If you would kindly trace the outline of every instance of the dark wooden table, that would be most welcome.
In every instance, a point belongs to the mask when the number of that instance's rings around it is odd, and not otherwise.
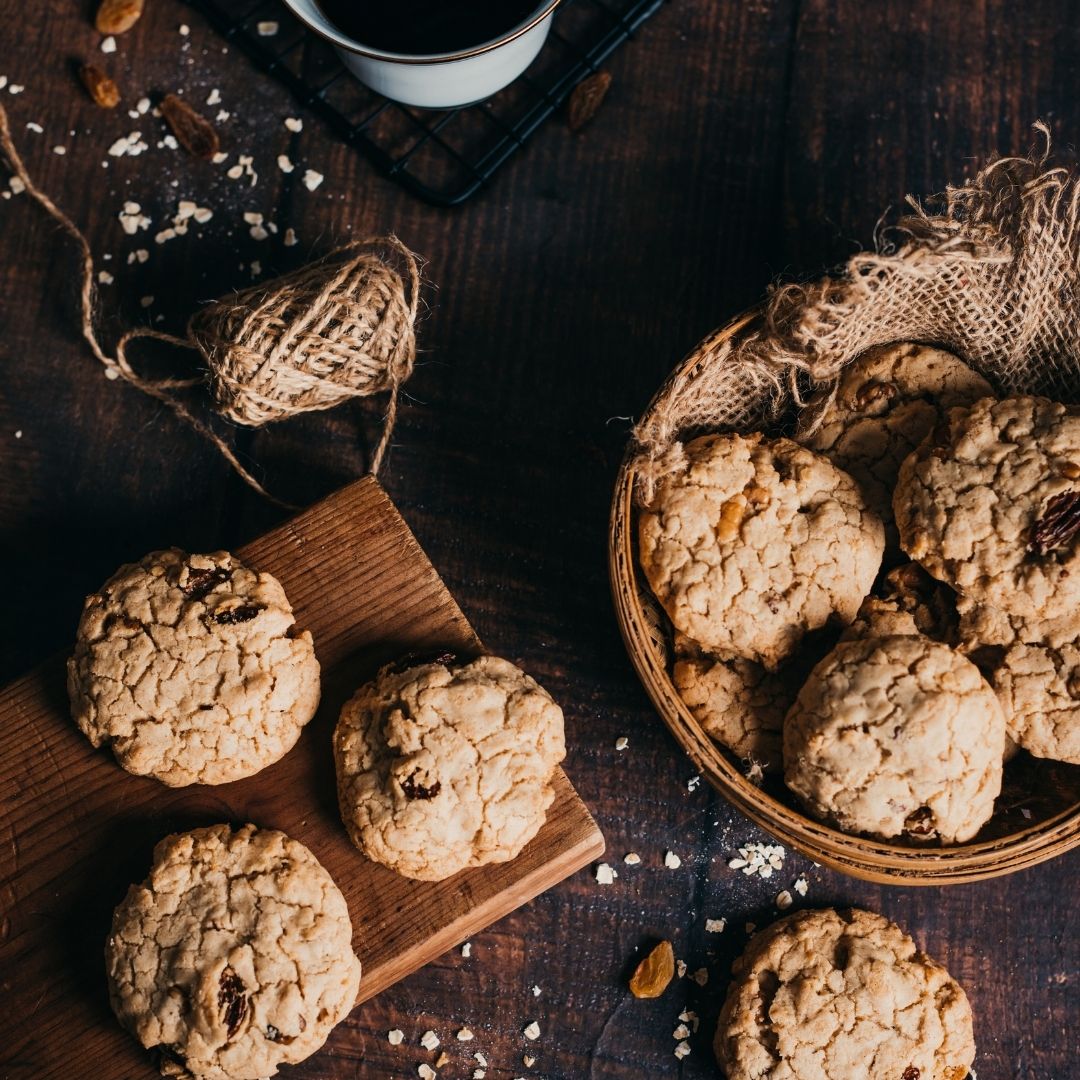
[[[470,1076],[474,1049],[487,1055],[489,1078],[712,1077],[711,1028],[746,924],[774,918],[774,895],[805,873],[808,905],[859,903],[893,916],[963,981],[975,1007],[980,1078],[1079,1078],[1077,855],[1010,878],[956,889],[879,888],[827,872],[792,854],[770,882],[727,869],[736,846],[765,837],[706,788],[687,789],[693,769],[653,713],[623,651],[609,601],[604,552],[610,489],[630,424],[675,360],[716,324],[757,299],[776,276],[813,274],[870,240],[879,214],[909,193],[936,192],[994,154],[1029,151],[1036,117],[1048,119],[1064,157],[1080,135],[1080,21],[1068,0],[1031,3],[825,0],[673,1],[609,65],[614,87],[594,123],[576,136],[558,119],[480,197],[459,211],[434,211],[400,192],[309,117],[300,137],[281,126],[298,109],[181,3],[157,0],[113,56],[100,57],[87,0],[37,9],[4,0],[2,72],[26,91],[3,97],[33,173],[85,230],[117,282],[103,291],[107,332],[158,313],[176,329],[197,302],[248,282],[253,258],[269,275],[349,237],[392,229],[429,259],[421,359],[381,478],[486,643],[534,673],[567,709],[570,775],[604,829],[619,880],[603,888],[585,871],[475,939],[471,957],[448,956],[356,1011],[327,1052],[289,1075],[325,1078],[415,1076],[423,1030],[437,1030],[453,1059],[441,1076]],[[284,515],[248,491],[205,443],[150,400],[106,378],[75,333],[74,259],[54,227],[23,196],[1,203],[0,533],[5,585],[0,671],[8,679],[69,642],[82,597],[122,561],[171,543],[196,550],[239,545]],[[308,503],[361,473],[380,402],[229,436],[278,493]],[[228,149],[257,155],[258,187],[228,181],[219,170],[156,146],[156,124],[96,110],[73,82],[71,59],[97,55],[121,80],[127,99],[183,88],[196,103],[220,89]],[[638,949],[667,936],[692,969],[708,968],[707,986],[683,979],[655,1003],[632,1000],[625,983]],[[157,247],[151,236],[181,197],[212,207],[215,218],[195,234]],[[247,209],[297,230],[298,246],[248,238]],[[685,1006],[703,1018],[690,1058],[676,1061],[672,1033]],[[137,238],[124,236],[116,217],[125,199],[138,201],[156,224]],[[282,151],[327,177],[313,194],[273,165]],[[138,128],[155,135],[138,158],[106,158],[112,140]],[[521,1028],[536,1018],[543,1034],[527,1044]],[[407,1044],[389,1047],[386,1031],[403,1027]],[[127,253],[144,246],[150,260],[128,266]],[[452,1034],[466,1024],[478,1038],[460,1045]],[[704,920],[722,917],[728,929],[707,935]],[[682,856],[679,870],[663,868],[666,850]],[[627,851],[640,853],[640,867],[622,867]]]

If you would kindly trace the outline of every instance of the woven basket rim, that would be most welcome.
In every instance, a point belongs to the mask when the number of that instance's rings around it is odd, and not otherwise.
[[[641,597],[642,584],[637,566],[633,496],[636,480],[634,444],[629,445],[617,475],[609,523],[609,577],[618,623],[631,661],[658,714],[707,781],[737,809],[775,837],[817,861],[851,875],[878,882],[933,885],[957,883],[1011,873],[1065,853],[1080,844],[1080,801],[1034,824],[992,840],[977,840],[945,847],[919,848],[848,834],[816,820],[783,803],[748,780],[697,723],[673,685],[668,667],[648,645],[651,636]],[[671,372],[651,400],[643,416],[648,416],[660,398],[676,383],[689,378],[715,347],[751,326],[761,314],[760,306],[744,311],[705,337]]]

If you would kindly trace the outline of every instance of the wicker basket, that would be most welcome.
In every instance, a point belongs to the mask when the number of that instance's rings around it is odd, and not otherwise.
[[[609,568],[616,612],[629,656],[658,712],[702,775],[735,807],[783,843],[788,844],[814,860],[851,875],[873,881],[933,885],[960,883],[1010,873],[1050,859],[1080,845],[1080,768],[1021,755],[1006,767],[1004,786],[993,817],[973,841],[948,847],[922,847],[884,842],[841,832],[805,816],[778,777],[760,788],[745,777],[736,760],[709,738],[683,703],[671,680],[668,622],[646,586],[638,568],[636,514],[633,497],[636,478],[632,451],[623,462],[616,484],[609,533]],[[676,368],[649,408],[674,384],[692,379],[723,343],[753,326],[758,312],[744,314],[705,340]]]

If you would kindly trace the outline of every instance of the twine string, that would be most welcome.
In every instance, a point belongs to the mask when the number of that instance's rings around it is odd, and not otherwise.
[[[395,236],[355,241],[277,280],[251,287],[203,307],[189,319],[186,338],[145,327],[124,332],[111,357],[102,346],[94,326],[97,301],[94,262],[87,239],[69,217],[35,184],[14,144],[6,111],[0,103],[0,149],[29,194],[78,246],[81,261],[80,306],[82,336],[111,378],[121,378],[163,404],[217,448],[241,478],[255,491],[282,507],[297,509],[271,494],[239,460],[229,444],[175,395],[206,383],[206,377],[150,378],[139,374],[128,359],[128,349],[136,340],[149,339],[200,353],[207,366],[217,411],[228,419],[254,428],[307,411],[329,408],[347,399],[389,392],[379,440],[370,458],[370,473],[376,476],[387,452],[397,417],[399,391],[415,364],[415,324],[419,308],[421,267],[418,257]],[[404,277],[381,256],[384,251],[402,265]]]

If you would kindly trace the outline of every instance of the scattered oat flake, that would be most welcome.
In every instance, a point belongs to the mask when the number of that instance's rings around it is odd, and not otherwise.
[[[289,131],[296,132],[302,131],[303,125],[303,121],[298,118],[293,118],[291,117],[284,120],[284,125]]]
[[[8,182],[9,188],[12,194],[20,194],[24,192],[26,187],[25,183],[20,176],[10,176]]]
[[[25,89],[26,86],[12,83],[8,88],[10,94],[15,95],[22,93]]]
[[[533,1041],[539,1038],[541,1032],[538,1023],[534,1020],[523,1029],[523,1033],[526,1038]]]
[[[218,122],[226,122],[231,118],[232,112],[223,109],[218,111],[215,118]]]
[[[472,1080],[483,1080],[486,1076],[486,1071],[482,1068],[478,1068],[473,1071],[472,1076]]]
[[[740,870],[747,876],[757,875],[764,879],[770,878],[773,872],[782,868],[786,852],[783,846],[752,843],[738,849],[738,857],[732,858],[727,864],[731,869]]]
[[[114,37],[110,35],[103,39],[100,45],[101,52],[107,54],[115,53],[117,47],[116,42]]]
[[[62,156],[66,154],[66,147],[62,145],[57,145],[52,148],[54,154]]]
[[[709,976],[707,969],[703,967],[696,970],[690,977],[697,985],[703,987],[707,984]]]
[[[226,161],[229,155],[226,152],[219,152],[214,155],[211,160],[213,164],[220,164]]]
[[[701,779],[700,775],[693,775],[687,782],[687,790],[691,792],[695,791],[700,784]]]
[[[153,295],[147,295],[140,298],[140,303],[143,308],[147,308],[153,305],[155,299]]]
[[[277,163],[279,168],[282,172],[287,174],[292,172],[295,167],[287,154],[280,154],[277,159]]]
[[[800,876],[794,883],[793,887],[800,896],[806,896],[808,888],[808,883],[805,877]]]
[[[256,27],[259,36],[268,37],[276,35],[279,30],[279,23],[276,21],[269,20],[259,22]]]
[[[522,1061],[526,1068],[530,1068],[536,1063],[536,1058],[527,1054],[523,1056]]]
[[[261,262],[258,260],[252,260],[250,267],[250,271],[252,278],[258,277],[262,272]]]
[[[688,1038],[690,1034],[690,1030],[685,1023],[681,1023],[673,1030],[672,1037],[676,1040],[680,1040]]]
[[[437,1074],[433,1068],[425,1063],[423,1063],[418,1066],[417,1072],[421,1080],[436,1080]]]
[[[245,212],[243,215],[243,219],[247,225],[259,225],[263,223],[264,218],[263,214],[256,212]]]
[[[284,246],[289,247],[295,246],[298,242],[295,230],[291,227],[286,229],[283,240]],[[463,956],[468,954],[463,952]]]
[[[421,1036],[420,1045],[430,1051],[436,1049],[440,1044],[440,1040],[434,1031],[428,1030]]]
[[[388,1032],[388,1042],[392,1045],[400,1045],[404,1039],[404,1032],[400,1029],[393,1029]]]
[[[483,1053],[478,1051],[474,1053],[474,1060],[476,1060],[479,1065],[486,1068],[488,1065],[487,1059]]]
[[[629,852],[624,857],[624,863],[628,865],[635,866],[641,864],[641,858],[636,852]]]
[[[674,1050],[674,1054],[676,1058],[681,1060],[688,1056],[691,1052],[691,1048],[685,1040],[678,1043]]]
[[[677,1016],[679,1020],[691,1025],[693,1032],[697,1032],[700,1025],[700,1020],[697,1013],[692,1010],[685,1010]]]
[[[304,185],[309,191],[313,191],[320,186],[324,179],[324,175],[310,168],[305,171],[303,178]]]
[[[205,104],[209,106],[216,105],[220,103],[222,99],[218,88],[212,88],[206,99]]]
[[[1027,820],[1031,820],[1032,816],[1031,810],[1025,807],[1026,808],[1021,808],[1021,813],[1023,817]]]
[[[136,102],[136,110],[140,115],[144,115],[150,110],[151,104],[150,98],[142,97]]]
[[[101,270],[98,274],[98,282],[102,284],[112,284],[114,281],[114,276],[107,271]]]
[[[21,429],[15,431],[14,436],[17,439],[21,439],[23,435],[23,431]]]
[[[538,984],[532,987],[532,993],[535,998],[541,996],[542,991]]]
[[[669,869],[678,869],[682,864],[682,860],[678,855],[671,851],[666,851],[664,859],[664,865]]]
[[[457,1033],[456,1037],[458,1040],[463,1042],[472,1041],[474,1037],[474,1033],[467,1027],[462,1027]]]
[[[793,902],[793,898],[791,892],[787,890],[782,890],[776,897],[776,905],[779,910],[785,910],[791,906]]]
[[[178,29],[179,34],[182,36],[188,36],[190,32],[190,27],[186,24],[181,24]]]
[[[709,933],[722,933],[726,926],[726,918],[722,918],[716,919],[706,919],[705,924],[705,930]]]
[[[6,76],[0,75],[0,90],[2,90],[6,87],[8,83],[8,79]]]
[[[628,745],[628,737],[620,737],[616,739],[614,746],[617,751],[621,751],[627,749]]]
[[[26,129],[32,132],[40,134],[44,131],[43,127],[39,124],[35,122],[26,122]]]
[[[442,1068],[451,1060],[444,1050],[434,1062],[436,1070]]]
[[[687,964],[682,960],[680,959],[676,961],[676,970],[679,978],[683,978],[686,976],[688,969]]]
[[[595,876],[597,882],[602,885],[608,885],[613,884],[617,874],[609,864],[605,863],[601,863],[596,867]]]

